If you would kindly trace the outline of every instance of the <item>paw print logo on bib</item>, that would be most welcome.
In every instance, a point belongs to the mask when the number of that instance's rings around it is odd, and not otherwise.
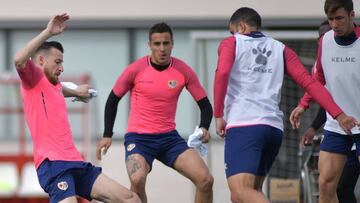
[[[257,47],[257,49],[253,48],[252,51],[253,54],[257,56],[255,60],[256,63],[259,64],[266,66],[265,65],[267,64],[268,58],[271,54],[273,52],[269,51],[271,50],[267,51],[266,48],[261,49],[260,47]]]

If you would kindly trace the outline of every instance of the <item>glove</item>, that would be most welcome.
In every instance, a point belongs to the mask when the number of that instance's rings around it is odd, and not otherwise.
[[[70,82],[61,82],[61,85],[74,90],[78,88],[78,85],[74,84],[76,83]],[[89,100],[95,97],[97,97],[98,93],[98,91],[94,89],[90,89],[88,90],[89,96]],[[73,97],[71,100],[73,102],[80,101],[82,100],[78,97]]]
[[[207,145],[204,143],[202,143],[201,138],[203,134],[203,133],[202,129],[197,126],[196,127],[194,131],[191,135],[189,135],[187,143],[189,147],[196,149],[200,154],[202,157],[206,156],[208,152]]]

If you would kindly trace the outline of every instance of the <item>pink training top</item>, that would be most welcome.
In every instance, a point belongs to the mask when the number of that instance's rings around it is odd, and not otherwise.
[[[81,155],[76,149],[72,138],[72,134],[67,116],[66,103],[62,91],[62,87],[60,83],[54,86],[39,68],[35,66],[31,60],[28,60],[23,70],[17,68],[17,70],[22,82],[21,88],[21,92],[23,99],[25,116],[33,141],[33,146],[35,166],[37,169],[44,159],[68,161],[84,161]]]
[[[334,101],[329,93],[320,83],[313,79],[303,66],[297,56],[296,53],[286,46],[284,49],[285,67],[285,73],[286,73],[309,94],[328,112],[334,117],[343,112],[339,107]],[[224,102],[228,86],[230,75],[233,65],[236,53],[235,54],[236,46],[236,39],[234,36],[230,36],[222,41],[219,46],[218,53],[218,61],[215,78],[214,87],[214,117],[222,117],[224,114]],[[279,60],[283,60],[283,58],[279,58]],[[250,84],[253,85],[258,85],[256,84]]]
[[[152,134],[169,132],[175,129],[175,115],[179,96],[183,88],[186,87],[194,99],[198,101],[207,96],[206,93],[200,84],[196,75],[190,67],[180,60],[173,57],[171,57],[170,67],[162,71],[159,71],[152,67],[150,61],[150,56],[146,56],[138,60],[128,66],[117,80],[112,91],[119,97],[123,97],[130,89],[131,104],[127,132],[146,133]]]

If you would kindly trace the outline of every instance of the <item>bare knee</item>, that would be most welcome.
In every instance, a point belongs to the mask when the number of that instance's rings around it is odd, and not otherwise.
[[[197,183],[195,183],[197,188],[202,191],[211,191],[213,186],[214,179],[212,175],[209,173],[205,175],[198,179]]]
[[[334,179],[322,177],[320,175],[319,180],[319,189],[322,194],[335,194],[336,192],[336,187],[337,185]]]
[[[133,174],[130,176],[130,180],[132,188],[133,188],[137,191],[139,190],[143,190],[145,189],[146,177],[145,175],[139,174]]]

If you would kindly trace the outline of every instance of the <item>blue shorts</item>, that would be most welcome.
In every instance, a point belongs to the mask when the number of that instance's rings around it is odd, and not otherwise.
[[[270,169],[281,146],[283,132],[276,128],[266,125],[255,125],[253,126],[248,126],[232,128],[228,129],[225,139],[225,170],[227,178],[233,175],[241,173],[250,173],[259,176],[266,176]]]
[[[320,145],[320,150],[328,152],[347,155],[347,156],[350,155],[351,149],[354,143],[356,144],[356,153],[358,157],[360,153],[360,134],[348,135],[343,135],[338,133],[325,130],[323,132],[324,136],[322,141]]]
[[[125,154],[125,158],[127,161],[127,157],[133,154],[139,154],[143,156],[149,165],[151,171],[153,160],[156,159],[160,161],[169,167],[173,167],[175,161],[179,155],[189,148],[185,140],[180,136],[176,130],[167,133],[155,134],[149,134],[127,133],[125,136],[125,140],[124,144],[126,153]]]
[[[49,194],[51,203],[55,203],[60,201],[68,197],[77,195],[91,201],[91,197],[90,196],[93,185],[98,176],[101,172],[101,168],[93,166],[91,163],[79,161],[52,161],[45,159],[40,165],[37,170],[38,179],[41,186],[44,190],[46,192]]]

